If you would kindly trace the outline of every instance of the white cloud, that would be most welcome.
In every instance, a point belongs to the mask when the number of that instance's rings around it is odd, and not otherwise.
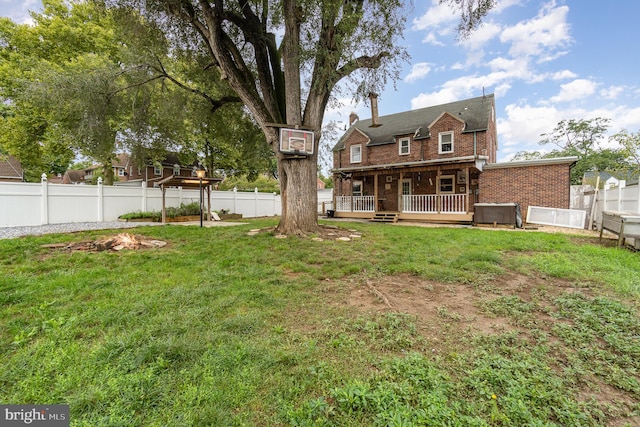
[[[640,131],[640,107],[633,108],[623,107],[618,108],[612,116],[612,129],[615,133],[623,129],[627,129],[631,132],[636,132]]]
[[[431,64],[425,62],[421,62],[413,65],[411,71],[404,79],[405,82],[412,82],[423,78],[427,76],[432,69]]]
[[[452,9],[446,4],[440,4],[438,0],[432,0],[432,5],[425,14],[418,18],[415,18],[413,22],[413,30],[423,30],[438,29],[444,26],[449,26],[457,20],[458,18]]]
[[[594,94],[596,90],[597,84],[591,80],[585,79],[574,79],[572,82],[560,85],[560,94],[550,98],[550,101],[554,103],[572,101],[582,99]]]
[[[521,22],[513,26],[505,28],[501,34],[500,39],[503,43],[511,43],[509,52],[513,57],[528,56],[540,57],[544,62],[565,52],[557,49],[563,49],[572,42],[567,21],[568,6],[556,6],[554,1],[543,6],[541,10],[535,18]]]
[[[626,90],[626,86],[611,86],[603,89],[599,92],[602,97],[606,99],[615,99]]]
[[[439,41],[438,36],[444,36],[453,32],[456,23],[459,18],[457,14],[446,3],[440,4],[438,0],[432,0],[430,8],[421,16],[413,20],[412,30],[417,31],[426,31],[426,34],[422,42],[438,46],[444,46],[443,42]]]
[[[536,107],[528,105],[520,105],[512,104],[505,107],[506,118],[499,118],[497,124],[499,147],[499,161],[505,161],[511,159],[518,151],[550,151],[550,147],[539,146],[540,134],[549,132],[553,130],[559,121],[563,119],[562,113],[554,107]]]
[[[488,62],[489,67],[493,73],[500,72],[504,72],[505,77],[522,79],[523,80],[531,78],[532,72],[529,67],[529,63],[526,58],[508,59],[510,58],[497,57]]]
[[[0,16],[7,17],[19,24],[32,24],[33,22],[28,13],[30,11],[41,12],[43,8],[40,0],[24,0],[20,1],[10,0],[0,0]]]
[[[469,38],[461,41],[460,44],[471,51],[475,50],[480,49],[490,41],[500,34],[502,30],[501,26],[492,22],[484,24],[470,35]]]
[[[550,76],[552,80],[563,80],[572,78],[576,78],[577,76],[578,75],[573,72],[568,70],[561,70],[563,71],[556,72],[552,74]]]
[[[569,119],[586,120],[600,117],[610,119],[609,135],[613,135],[623,129],[633,132],[640,130],[640,107],[630,107],[626,106],[587,108],[573,108],[561,109],[556,106],[534,106],[526,104],[510,104],[505,107],[504,111],[506,116],[498,119],[499,161],[509,161],[517,151],[538,151],[547,152],[556,147],[540,145],[540,134],[552,132],[560,121]],[[603,145],[608,146],[606,139]]]
[[[434,32],[430,32],[423,38],[423,43],[435,45],[433,46],[445,46],[445,44],[439,41],[437,38],[436,34]]]
[[[492,13],[500,13],[509,7],[520,4],[526,2],[526,0],[524,2],[521,0],[498,0],[496,3],[495,7],[492,9]]]
[[[507,83],[504,83],[499,85],[495,87],[494,93],[496,97],[500,98],[504,96],[508,93],[512,86],[513,85],[511,85]]]
[[[446,87],[437,92],[427,93],[423,93],[411,99],[411,108],[416,109],[436,105],[452,102],[461,99],[458,92],[457,88],[453,87]]]

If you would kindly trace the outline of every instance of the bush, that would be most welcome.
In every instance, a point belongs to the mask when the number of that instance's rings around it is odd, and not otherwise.
[[[194,202],[187,204],[181,204],[180,207],[170,207],[166,208],[166,214],[167,218],[173,218],[181,216],[194,216],[200,214],[200,207],[198,202]]]
[[[135,212],[127,213],[120,216],[119,218],[128,220],[132,219],[136,219],[151,218],[156,220],[160,220],[161,216],[161,212],[157,212],[151,211],[147,212],[137,211]]]
[[[173,218],[181,216],[195,216],[200,214],[199,202],[194,202],[187,204],[181,204],[180,207],[166,207],[166,218]],[[154,211],[149,212],[135,211],[137,212],[125,213],[118,218],[130,220],[133,219],[152,218],[159,221],[163,213]]]

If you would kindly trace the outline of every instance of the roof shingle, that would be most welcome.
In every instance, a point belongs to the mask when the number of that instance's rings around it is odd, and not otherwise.
[[[381,126],[371,127],[372,119],[360,120],[353,124],[334,146],[333,151],[345,149],[345,143],[351,133],[357,129],[369,138],[369,146],[394,143],[397,136],[404,135],[416,135],[415,139],[430,138],[428,126],[434,122],[442,113],[447,112],[465,122],[465,132],[486,130],[491,118],[494,95],[490,94],[483,96],[409,111],[382,116],[378,120]]]

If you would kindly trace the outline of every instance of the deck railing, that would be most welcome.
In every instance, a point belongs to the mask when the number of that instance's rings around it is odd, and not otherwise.
[[[336,211],[341,212],[374,212],[374,196],[336,196]]]
[[[454,214],[458,213],[462,214],[466,213],[466,194],[449,194],[445,195],[406,195],[402,196],[402,207],[401,211],[404,213],[424,213],[435,214],[439,213]],[[336,196],[336,211],[341,212],[375,212],[375,201],[373,196]]]
[[[402,212],[407,213],[466,213],[466,194],[449,194],[445,195],[402,195]]]

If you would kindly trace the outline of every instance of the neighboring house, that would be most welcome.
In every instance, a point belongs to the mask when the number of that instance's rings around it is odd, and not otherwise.
[[[114,184],[128,186],[141,186],[143,182],[147,182],[147,186],[154,187],[158,181],[171,176],[195,176],[195,172],[196,164],[185,165],[181,165],[177,153],[168,153],[162,161],[154,163],[149,161],[142,165],[137,165],[127,153],[119,153],[112,163],[114,175]],[[85,170],[84,180],[92,181],[96,172],[103,168],[99,165],[95,165]]]
[[[127,180],[135,182],[140,186],[143,181],[147,182],[147,186],[152,187],[157,186],[157,182],[171,176],[196,176],[195,171],[197,167],[197,162],[185,165],[180,162],[179,157],[177,153],[167,153],[163,160],[155,163],[149,160],[143,165],[137,165],[132,162],[127,165]]]
[[[609,185],[609,187],[617,187],[623,179],[626,185],[630,185],[637,184],[639,178],[637,173],[625,171],[607,172],[609,171],[588,171],[584,173],[582,181],[583,185],[590,185],[595,186],[597,182],[597,178],[600,177],[600,188],[604,188],[604,185]]]
[[[85,184],[85,178],[88,172],[87,170],[67,170],[62,178],[62,184],[71,184],[78,185]]]
[[[325,189],[326,185],[324,181],[322,181],[318,176],[317,181],[317,190],[320,190]]]
[[[17,182],[24,182],[24,171],[21,164],[18,159],[13,156],[0,154],[0,181]]]
[[[391,215],[398,219],[444,222],[473,222],[474,203],[520,203],[524,212],[529,205],[569,208],[569,171],[576,158],[554,159],[531,162],[496,163],[498,145],[494,94],[385,116],[377,117],[377,100],[374,94],[371,99],[372,119],[354,122],[333,148],[335,215],[339,217],[371,218],[382,215]],[[523,175],[527,179],[512,180],[509,174],[519,177]],[[539,194],[540,188],[549,193],[549,197]],[[534,197],[522,198],[529,190]]]

